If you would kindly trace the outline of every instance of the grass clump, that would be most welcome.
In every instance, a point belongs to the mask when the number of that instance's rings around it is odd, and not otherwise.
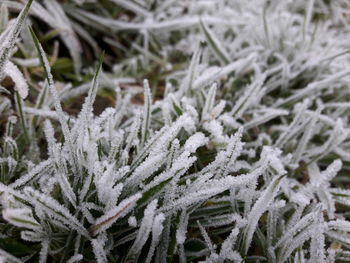
[[[0,255],[7,262],[261,262],[350,262],[349,181],[349,102],[349,61],[347,55],[348,17],[345,10],[350,10],[347,2],[304,1],[190,2],[185,1],[147,2],[117,0],[109,1],[48,1],[2,2],[0,65],[1,92],[0,109],[2,126],[0,156],[0,172],[1,228]],[[23,10],[15,20],[7,19],[15,10]],[[107,52],[96,61],[101,49]]]

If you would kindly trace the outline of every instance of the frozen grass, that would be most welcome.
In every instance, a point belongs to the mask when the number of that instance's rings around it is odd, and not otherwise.
[[[234,262],[350,262],[350,197],[349,88],[349,2],[340,0],[328,2],[323,0],[297,1],[151,1],[66,1],[46,0],[32,2],[3,1],[0,10],[0,64],[1,86],[0,107],[1,121],[6,124],[2,132],[0,158],[1,229],[0,256],[7,262],[211,262],[215,263]],[[73,101],[79,103],[82,94],[87,94],[78,115],[69,113]],[[92,70],[90,61],[96,59],[102,47],[108,49]],[[16,21],[8,19],[10,13],[22,10]],[[112,107],[101,106],[100,98],[114,102]],[[103,109],[99,115],[94,112],[96,106]],[[52,30],[44,33],[43,23]]]

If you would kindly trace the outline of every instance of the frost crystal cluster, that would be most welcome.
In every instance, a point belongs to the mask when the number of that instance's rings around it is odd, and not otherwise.
[[[104,1],[86,0],[63,1],[53,0],[0,1],[0,120],[1,124],[0,171],[0,262],[197,262],[220,263],[228,262],[315,263],[350,262],[350,118],[350,2],[346,0],[284,0],[215,0],[163,1],[116,0]],[[103,57],[93,68],[84,62],[83,50],[88,46],[94,55],[100,53],[102,40],[107,47],[126,53],[115,62],[108,52],[105,59],[108,69],[102,69]],[[101,92],[107,93],[114,104],[97,114],[94,109]],[[67,112],[67,103],[83,95],[85,99],[78,114]],[[59,74],[60,67],[67,59],[71,61],[73,80]],[[59,58],[59,42],[69,58]],[[123,11],[117,16],[106,7]],[[49,31],[37,38],[43,28]]]

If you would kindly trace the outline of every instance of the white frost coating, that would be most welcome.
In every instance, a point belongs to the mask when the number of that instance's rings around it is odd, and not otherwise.
[[[70,21],[60,4],[55,0],[46,0],[44,1],[46,9],[43,8],[39,11],[35,12],[38,16],[43,18],[45,16],[45,20],[51,27],[60,29],[60,36],[63,42],[67,48],[74,62],[73,66],[77,75],[79,75],[80,68],[82,64],[81,57],[82,49],[80,43],[76,34],[73,29]],[[39,3],[35,2],[35,7],[39,7]]]
[[[181,115],[170,127],[166,127],[166,128],[162,134],[155,143],[154,147],[153,147],[151,152],[150,155],[157,154],[161,153],[159,152],[164,152],[167,147],[174,139],[177,135],[181,128],[183,128],[190,133],[191,133],[191,131],[195,130],[194,121],[186,112],[185,114]]]
[[[56,96],[47,62],[44,68],[48,73],[48,83],[32,83],[43,89],[34,106],[23,108],[29,135],[38,136],[25,146],[19,145],[22,131],[10,121],[5,129],[0,161],[1,174],[0,195],[4,218],[25,241],[37,242],[37,256],[43,244],[41,260],[45,260],[48,252],[53,259],[59,250],[68,252],[63,261],[82,260],[81,249],[84,244],[84,261],[105,262],[109,260],[140,261],[161,263],[175,257],[179,262],[199,261],[211,263],[240,262],[258,250],[260,255],[252,260],[274,262],[333,262],[350,258],[345,245],[350,243],[350,229],[345,208],[350,206],[350,191],[341,187],[350,157],[349,102],[349,51],[344,49],[349,41],[349,1],[271,1],[156,1],[151,2],[113,0],[132,12],[132,16],[121,16],[116,19],[104,18],[87,10],[85,5],[64,9],[58,0],[43,0],[43,4],[35,2],[30,12],[52,27],[62,29],[59,33],[73,50],[77,47],[72,38],[77,32],[96,52],[97,44],[84,27],[90,25],[99,35],[124,30],[126,37],[132,29],[140,42],[129,46],[116,45],[124,51],[128,59],[113,67],[117,75],[127,73],[136,76],[152,62],[160,74],[154,103],[148,84],[144,82],[144,105],[134,104],[132,98],[143,91],[137,79],[119,79],[107,73],[96,74],[90,86],[86,81],[76,88],[65,81],[57,84]],[[97,75],[102,87],[116,93],[116,106],[105,110],[98,116],[94,116],[92,107],[97,88]],[[78,118],[59,110],[57,97],[66,100],[89,91],[89,95]],[[58,119],[61,123],[45,124],[48,159],[42,160],[41,134],[43,119]],[[68,250],[56,242],[50,230],[51,226],[57,236],[71,236],[75,246]],[[10,99],[0,96],[0,114],[11,115]],[[14,19],[0,29],[0,46],[14,25]],[[17,12],[24,4],[6,0],[0,10],[10,9]],[[25,53],[30,46],[24,30],[19,47]],[[35,59],[24,60],[12,59],[18,65],[28,67]],[[210,248],[194,252],[190,246],[196,242]],[[99,1],[75,0],[93,7]],[[189,57],[193,53],[191,63],[182,62],[182,57]],[[181,62],[168,66],[174,55]],[[322,24],[311,18],[320,13]],[[173,41],[171,30],[176,30],[177,41]],[[115,45],[115,41],[108,37],[106,44]],[[45,62],[45,57],[39,45],[39,54]],[[17,55],[11,47],[8,57]],[[337,182],[336,174],[344,175]],[[0,86],[0,92],[9,94]],[[53,96],[44,92],[52,90]],[[57,110],[50,110],[55,103]]]
[[[251,211],[248,216],[248,221],[247,226],[245,230],[244,237],[245,235],[245,251],[247,252],[250,246],[252,239],[254,233],[259,220],[264,211],[266,210],[268,206],[273,200],[279,189],[281,182],[282,178],[283,177],[279,176],[273,180],[255,203]]]
[[[89,234],[85,227],[81,225],[77,218],[76,218],[70,213],[68,209],[59,203],[51,197],[43,194],[27,186],[24,190],[25,194],[30,198],[33,204],[51,217],[57,220],[75,230],[80,234],[88,238],[89,238]]]
[[[166,153],[160,153],[157,155],[153,155],[149,156],[146,160],[137,167],[130,177],[126,179],[126,184],[130,184],[134,186],[137,185],[137,184],[150,176],[159,169],[160,166],[164,163],[166,155]]]
[[[256,171],[251,173],[235,177],[228,177],[221,179],[214,180],[208,181],[208,183],[201,187],[201,189],[193,193],[189,193],[185,196],[178,199],[171,204],[171,208],[175,209],[179,209],[184,206],[188,206],[207,199],[218,194],[223,192],[235,186],[239,186],[248,184],[256,178],[262,171]]]
[[[246,89],[245,93],[241,96],[232,109],[230,113],[231,114],[233,115],[235,119],[240,118],[247,109],[253,105],[253,104],[258,102],[257,99],[257,94],[262,90],[262,86],[264,81],[266,77],[266,75],[261,75],[255,78],[257,79]]]
[[[47,262],[47,260],[49,249],[49,243],[50,245],[49,239],[44,239],[41,243],[41,247],[42,247],[39,254],[39,263],[43,263]]]
[[[21,259],[17,258],[9,253],[2,249],[0,249],[0,262],[4,262],[4,263],[8,261],[18,263],[22,263],[23,261]]]
[[[167,171],[162,172],[162,173],[154,178],[150,183],[145,186],[144,191],[146,191],[159,184],[167,180],[177,174],[183,175],[192,165],[197,159],[196,157],[191,157],[189,152],[185,151],[177,158],[174,161],[170,169]]]
[[[151,14],[147,9],[142,6],[131,1],[123,0],[113,0],[111,1],[118,5],[124,7],[124,8],[134,12],[134,13],[139,14],[143,16],[147,17],[151,16]]]
[[[156,215],[153,221],[152,230],[152,242],[146,259],[146,263],[147,263],[151,262],[155,249],[159,242],[163,229],[163,223],[165,219],[165,217],[163,213],[159,213],[161,214]]]
[[[56,176],[58,182],[64,194],[68,199],[73,206],[76,207],[77,199],[72,187],[67,178],[66,175],[65,175],[61,173],[57,173]]]
[[[238,261],[242,260],[239,254],[235,251],[233,251],[233,248],[234,246],[239,233],[239,229],[237,228],[233,228],[233,229],[228,237],[226,238],[221,247],[220,254],[219,254],[222,260],[228,259],[229,260]]]
[[[94,254],[97,261],[97,263],[106,263],[108,262],[106,253],[104,248],[105,244],[107,238],[105,234],[100,234],[96,239],[92,239],[91,242],[93,249]]]
[[[73,256],[66,262],[69,263],[73,263],[78,262],[82,260],[83,260],[83,255],[81,254],[77,254]]]
[[[136,227],[137,225],[137,221],[135,217],[136,216],[130,216],[128,219],[128,224],[132,227]]]
[[[39,174],[40,174],[51,164],[51,160],[46,160],[37,165],[36,167],[29,172],[18,179],[13,183],[12,182],[11,187],[16,188],[20,186],[24,185],[29,181]]]
[[[315,222],[313,231],[313,235],[311,236],[310,255],[310,261],[313,262],[318,262],[322,263],[326,262],[325,259],[325,253],[326,255],[325,246],[325,238],[324,233],[326,229],[323,218],[321,214],[323,212],[319,211],[317,214],[317,212],[313,213]]]
[[[205,124],[203,125],[206,130],[211,133],[211,134],[215,139],[219,143],[224,141],[225,139],[223,133],[223,127],[220,123],[220,122],[216,120],[212,120],[208,122],[203,123]]]
[[[334,178],[341,169],[342,167],[342,161],[340,159],[336,159],[338,160],[333,161],[327,168],[323,173],[322,171],[322,177],[324,181],[328,181],[328,182]]]
[[[178,245],[184,244],[185,240],[186,240],[187,228],[188,223],[189,215],[185,210],[182,210],[180,217],[180,221],[177,228],[176,233],[176,241]]]
[[[262,162],[267,162],[278,174],[282,175],[286,173],[286,171],[284,168],[284,166],[281,161],[280,156],[283,153],[279,149],[270,147],[268,146],[264,146],[261,154],[262,158]]]
[[[210,238],[207,232],[203,226],[201,225],[199,221],[197,221],[197,223],[199,227],[201,234],[205,241],[209,250],[210,250],[211,254],[215,253],[214,250],[214,248],[211,240],[210,239]]]
[[[132,254],[136,254],[140,253],[141,250],[147,240],[150,233],[151,232],[154,218],[158,203],[158,202],[157,198],[149,204],[145,210],[144,215],[139,228],[138,233],[134,242],[130,250],[131,255]]]
[[[61,125],[63,134],[68,143],[69,149],[70,149],[69,154],[72,159],[73,164],[76,171],[74,172],[78,173],[79,169],[75,152],[75,148],[73,145],[73,141],[69,127],[67,123],[66,115],[63,111],[60,101],[58,93],[55,86],[54,85],[53,77],[51,73],[51,69],[46,55],[42,47],[38,41],[39,40],[35,39],[35,43],[38,50],[39,55],[44,67],[44,69],[50,92],[53,98],[54,105]]]
[[[124,217],[125,215],[131,211],[136,204],[137,200],[138,200],[143,196],[139,193],[138,193],[126,199],[125,199],[116,207],[107,212],[106,214],[96,220],[95,224],[91,230],[94,235],[104,231],[110,227],[114,222],[120,218]]]
[[[212,110],[210,114],[211,118],[214,119],[219,118],[217,117],[221,116],[222,112],[223,112],[226,105],[226,101],[222,100],[212,109]]]
[[[41,226],[40,225],[33,217],[32,211],[28,208],[7,208],[2,211],[2,214],[3,218],[12,224],[22,228],[30,229],[35,231],[40,230],[41,230]]]
[[[141,143],[144,143],[146,140],[148,136],[150,131],[151,111],[152,100],[152,96],[148,81],[146,80],[144,80],[144,102],[143,117],[142,122],[141,139]]]
[[[202,112],[202,120],[205,120],[210,118],[209,113],[211,112],[214,105],[217,88],[217,83],[214,83],[210,88],[207,96],[206,97],[205,103]]]
[[[25,99],[28,95],[28,86],[26,81],[22,73],[18,68],[18,67],[11,62],[9,61],[7,61],[6,65],[5,63],[4,74],[10,77],[15,84],[15,88],[18,92],[22,99]]]
[[[184,150],[188,151],[192,153],[196,151],[199,147],[203,146],[208,143],[209,140],[205,136],[203,133],[197,132],[199,133],[196,133],[187,139],[187,140],[184,146]]]
[[[204,74],[200,77],[194,82],[194,89],[198,89],[198,88],[213,82],[218,79],[234,71],[239,72],[243,70],[249,66],[256,58],[256,54],[252,54],[245,58],[237,61],[230,64],[226,66],[225,67],[212,69],[210,73]]]
[[[17,18],[15,23],[11,23],[6,35],[5,36],[1,35],[0,52],[0,81],[3,77],[3,72],[7,62],[11,55],[11,52],[14,46],[18,36],[20,34],[21,30],[29,11],[31,5],[33,1],[29,0],[21,11],[18,17]],[[4,15],[6,14],[1,14]]]
[[[314,219],[314,215],[313,214],[309,214],[305,216],[294,225],[293,224],[289,230],[284,233],[280,240],[279,239],[275,246],[277,248],[282,246],[286,243],[292,240],[292,237],[297,233],[308,226],[312,223]]]

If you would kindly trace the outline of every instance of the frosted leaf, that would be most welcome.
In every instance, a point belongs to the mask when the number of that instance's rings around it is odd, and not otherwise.
[[[280,116],[284,116],[289,114],[289,112],[285,110],[269,109],[267,110],[266,110],[263,112],[265,113],[260,116],[256,117],[252,120],[243,125],[246,130],[260,125],[265,123],[275,118]]]
[[[92,239],[91,242],[93,249],[94,254],[97,261],[97,263],[106,263],[108,262],[106,252],[104,248],[106,240],[107,239],[105,235],[101,234],[96,239]]]
[[[31,242],[40,242],[42,241],[44,237],[42,232],[36,232],[25,230],[23,231],[21,231],[21,239]]]
[[[261,90],[266,77],[266,75],[262,75],[258,77],[257,77],[255,81],[249,86],[243,96],[241,96],[232,109],[230,113],[230,114],[234,116],[235,119],[240,118],[246,110],[249,107],[255,103],[257,103],[257,96],[256,98],[257,93]]]
[[[302,206],[305,206],[309,204],[310,202],[310,198],[304,194],[302,193],[295,193],[291,195],[290,201],[294,202]]]
[[[11,78],[15,84],[15,88],[18,92],[22,99],[25,99],[28,95],[28,86],[26,81],[23,75],[16,65],[9,61],[6,62],[4,69],[4,74],[10,77],[12,77]]]
[[[95,184],[97,191],[97,195],[101,203],[105,204],[105,211],[109,210],[115,206],[119,197],[124,186],[123,183],[120,183],[115,185],[115,177],[119,175],[114,174],[113,166],[111,165],[110,164],[101,176],[96,176],[95,179]]]
[[[81,254],[77,254],[73,256],[67,260],[67,263],[73,263],[78,262],[82,260],[83,260],[83,255]]]
[[[128,159],[128,155],[131,148],[131,147],[135,145],[135,140],[137,140],[137,138],[141,123],[141,113],[142,112],[138,111],[137,112],[132,125],[130,128],[129,134],[126,140],[126,145],[122,154],[122,159],[124,164],[126,164]]]
[[[218,120],[222,122],[225,127],[228,127],[233,129],[237,129],[241,127],[242,125],[236,121],[233,117],[226,113],[224,113],[219,116]]]
[[[219,168],[217,172],[218,176],[223,177],[227,176],[229,172],[231,167],[233,167],[237,159],[241,153],[244,143],[241,142],[241,138],[243,133],[243,128],[239,128],[237,132],[232,136],[229,139],[228,144],[224,153],[223,154],[222,160],[220,160],[220,154],[214,162],[218,161],[220,164],[218,168]]]
[[[208,68],[211,70],[208,72],[202,73],[201,77],[197,78],[197,79],[194,83],[194,89],[197,89],[203,86],[208,83],[211,83],[220,78],[234,71],[240,72],[241,71],[247,68],[256,58],[256,54],[251,54],[246,58],[236,61],[224,67],[220,68]]]
[[[135,216],[130,216],[128,219],[128,224],[132,227],[136,227],[137,226],[137,222]]]
[[[35,115],[47,118],[52,118],[50,119],[58,120],[58,117],[56,112],[54,111],[43,109],[37,109],[29,107],[23,107],[23,111],[30,114],[31,115]]]
[[[282,147],[288,140],[293,134],[293,130],[294,132],[299,124],[302,122],[302,118],[305,113],[308,103],[309,105],[309,101],[310,100],[306,99],[301,103],[299,103],[294,106],[294,108],[296,112],[295,116],[292,122],[291,123],[279,137],[275,145],[278,147]]]
[[[161,108],[162,112],[162,116],[163,120],[166,125],[171,125],[172,121],[171,118],[172,120],[171,114],[170,103],[162,103]]]
[[[24,262],[20,259],[12,255],[4,250],[0,248],[0,262],[4,262],[4,263],[9,261],[9,262],[13,263],[11,262],[18,263],[22,263]]]
[[[42,247],[39,254],[39,263],[45,263],[47,260],[49,249],[49,244],[50,244],[49,240],[46,239],[41,242],[41,247]]]
[[[310,258],[310,262],[316,262],[314,261],[321,262],[319,263],[325,262],[325,238],[324,234],[325,230],[324,222],[322,212],[320,209],[318,212],[314,212],[314,221],[315,221],[313,234],[311,238],[310,253],[311,254]]]
[[[184,129],[191,134],[195,129],[194,122],[194,120],[186,113],[185,113],[179,117],[170,127],[164,126],[166,127],[161,130],[160,129],[158,136],[155,136],[156,141],[152,141],[153,146],[151,150],[152,150],[150,154],[151,155],[166,151],[167,148],[170,143],[174,140],[181,128],[185,128]]]
[[[47,57],[41,45],[33,32],[31,31],[34,42],[38,51],[40,60],[43,66],[47,81],[48,85],[50,91],[54,101],[54,105],[61,125],[63,134],[68,143],[69,149],[70,149],[69,153],[76,171],[78,173],[79,169],[77,160],[76,159],[75,149],[73,145],[73,141],[70,130],[66,121],[66,116],[63,111],[60,101],[58,93],[54,85],[53,77],[52,77],[50,65],[48,61]]]
[[[73,206],[76,207],[77,200],[74,192],[70,183],[65,175],[61,173],[57,173],[56,176],[58,182],[61,188],[61,190]]]
[[[193,164],[197,159],[196,157],[190,156],[189,157],[190,153],[188,151],[184,151],[179,157],[174,160],[173,164],[169,170],[163,172],[155,177],[154,178],[149,184],[147,184],[143,190],[146,191],[175,176],[175,175],[180,176],[187,172],[187,171]]]
[[[169,130],[169,128],[167,125],[160,130],[156,133],[155,133],[153,137],[149,139],[149,140],[143,148],[138,154],[133,161],[130,168],[130,171],[134,171],[141,162],[145,159],[148,154],[152,155],[153,152],[153,154],[157,154],[160,152],[164,150],[164,145],[158,142],[160,141],[164,143],[164,139],[167,135]],[[171,136],[177,136],[175,135],[171,134],[173,135]],[[173,137],[169,138],[172,139],[172,138]]]
[[[222,100],[220,100],[219,104],[216,105],[211,111],[210,115],[212,119],[216,119],[220,116],[221,116],[223,112],[226,105],[226,101]]]
[[[41,228],[40,223],[35,220],[32,213],[32,210],[28,208],[7,208],[2,211],[2,214],[3,218],[12,224],[19,227],[34,230],[41,230]]]
[[[43,194],[31,188],[27,187],[24,190],[25,194],[31,199],[31,203],[33,203],[50,217],[55,219],[75,230],[80,234],[86,237],[89,237],[89,233],[73,215],[69,212],[67,208],[66,208],[60,204],[55,200],[49,196]]]
[[[201,21],[200,26],[201,24],[201,28],[208,42],[210,47],[213,51],[215,55],[222,63],[223,64],[227,64],[230,62],[230,58],[225,49],[221,44],[219,40],[212,31],[205,23],[206,22]]]
[[[192,89],[194,80],[197,78],[198,72],[198,68],[202,52],[203,52],[203,47],[202,47],[199,42],[196,47],[196,49],[193,55],[190,63],[188,72],[186,76],[182,82],[180,88],[180,95],[183,94],[187,94],[188,90]]]
[[[293,236],[301,231],[301,230],[306,228],[311,225],[311,224],[314,220],[314,215],[311,213],[306,215],[298,221],[295,225],[291,225],[291,228],[286,231],[283,235],[278,241],[275,246],[277,248],[283,245],[286,246],[285,243],[289,244],[288,243],[292,241]]]
[[[110,151],[108,156],[108,160],[111,162],[115,159],[117,154],[120,154],[120,149],[122,145],[123,139],[123,134],[121,131],[120,133],[114,134],[114,137],[111,142],[111,146]]]
[[[178,245],[183,244],[184,244],[185,240],[186,240],[187,228],[188,223],[189,215],[185,210],[182,210],[180,217],[180,221],[177,228],[176,233],[176,241]]]
[[[308,166],[308,171],[310,174],[310,182],[314,187],[319,188],[318,187],[327,185],[329,182],[329,178],[328,180],[327,176],[331,178],[334,177],[341,167],[341,162],[340,160],[336,160],[328,167],[330,168],[328,172],[327,171],[328,169],[321,174],[321,173],[317,164],[313,163]],[[331,175],[330,172],[334,172]]]
[[[9,20],[9,16],[8,9],[6,5],[2,4],[0,7],[0,18],[1,16],[0,23],[0,32],[2,32],[7,26],[9,21],[7,20]]]
[[[134,186],[138,184],[140,182],[146,179],[152,175],[153,173],[157,171],[164,162],[165,161],[166,153],[159,153],[158,155],[150,156],[142,163],[140,164],[126,181],[126,184],[130,184]]]
[[[144,6],[137,3],[136,5],[136,3],[125,0],[112,0],[114,3],[137,14],[147,17],[151,16],[151,14]]]
[[[327,236],[334,240],[336,240],[342,243],[348,244],[350,243],[350,239],[349,234],[346,233],[346,234],[341,233],[337,231],[327,231]]]
[[[331,221],[327,223],[328,229],[331,230],[336,230],[350,232],[350,222],[345,220],[340,219],[336,219],[338,220]]]
[[[142,248],[147,240],[152,229],[153,222],[158,203],[158,199],[155,199],[148,205],[144,212],[144,215],[142,221],[141,221],[139,230],[135,240],[132,246],[129,251],[130,254],[134,254],[138,255],[141,251]]]
[[[184,146],[184,150],[188,151],[192,153],[196,151],[197,149],[198,148],[208,143],[208,138],[206,138],[204,134],[199,132],[197,133],[196,133],[187,139],[187,140]]]
[[[236,261],[240,258],[239,254],[238,254],[233,251],[233,248],[237,239],[239,233],[239,229],[237,228],[233,228],[229,236],[226,238],[221,247],[220,254],[219,253],[220,257],[224,260],[227,259]]]
[[[202,112],[202,120],[210,119],[210,115],[209,115],[212,110],[214,106],[215,99],[217,87],[217,83],[214,83],[210,88],[207,96],[205,102]]]
[[[279,149],[270,147],[271,146],[264,146],[261,154],[262,158],[262,160],[260,160],[261,163],[266,162],[280,175],[282,175],[286,173],[286,171],[284,168],[284,166],[281,161],[280,156],[282,152]]]
[[[300,91],[286,99],[281,102],[275,104],[274,107],[278,107],[284,104],[299,100],[299,99],[307,97],[308,95],[320,90],[328,88],[330,83],[331,83],[345,77],[346,76],[350,74],[350,70],[344,70],[339,72],[329,76],[329,77],[324,79],[320,81],[316,81],[311,83],[306,87]]]
[[[220,123],[220,122],[216,120],[212,120],[208,122],[205,122],[203,126],[214,138],[218,143],[221,143],[225,141],[224,135],[223,132],[223,127]]]
[[[13,189],[12,187],[4,185],[5,184],[0,183],[0,192],[3,192],[3,196],[0,196],[2,204],[4,207],[4,208],[8,207],[7,203],[9,202],[7,194],[8,195],[14,195],[12,196],[19,198],[17,199],[22,200],[29,201],[26,199],[28,199],[26,195],[21,192],[18,191]],[[6,198],[4,197],[5,195],[6,197]]]
[[[144,80],[144,105],[143,114],[142,125],[141,138],[141,142],[142,144],[146,142],[150,128],[151,114],[152,95],[151,92],[148,81],[146,80]]]
[[[305,242],[310,239],[313,234],[314,227],[312,226],[309,227],[305,229],[294,238],[293,238],[289,244],[289,246],[285,246],[282,251],[281,254],[281,255],[277,260],[277,262],[283,262],[292,254],[295,249],[303,245],[304,243]]]
[[[199,227],[201,234],[203,237],[205,241],[207,246],[209,249],[211,253],[211,254],[215,253],[214,247],[210,238],[207,232],[203,226],[201,225],[199,221],[197,221],[197,223]]]
[[[41,19],[54,29],[60,29],[60,36],[63,42],[67,48],[74,62],[75,73],[79,76],[79,72],[81,65],[81,58],[80,56],[82,51],[80,44],[76,35],[69,20],[61,6],[54,0],[46,0],[44,1],[46,8],[42,6],[37,2],[33,3],[32,12],[33,14]]]
[[[102,61],[100,61],[99,65],[98,65],[91,83],[91,85],[88,91],[88,95],[85,99],[85,101],[79,114],[78,119],[73,128],[73,132],[72,132],[74,136],[78,136],[78,132],[82,130],[86,129],[90,122],[90,117],[92,113],[93,108],[93,104],[95,100],[97,92],[99,85],[99,77],[101,70],[102,65]]]
[[[113,209],[109,211],[104,215],[96,220],[95,224],[91,227],[90,232],[94,235],[104,231],[110,227],[116,220],[123,217],[133,209],[136,204],[137,200],[138,200],[143,196],[139,193],[136,194],[120,202],[118,206]]]
[[[11,54],[11,50],[12,50],[15,44],[17,38],[21,30],[27,16],[33,0],[29,0],[24,7],[16,20],[15,24],[12,24],[12,25],[8,33],[5,38],[0,45],[0,79],[4,78],[3,77],[3,72],[7,62]]]
[[[153,221],[152,230],[152,241],[149,251],[148,249],[148,254],[146,259],[146,263],[147,263],[151,262],[155,249],[159,242],[163,229],[163,223],[165,219],[165,218],[164,214],[160,213],[161,214],[156,215]]]
[[[176,200],[172,203],[170,207],[166,207],[166,209],[172,208],[175,209],[179,207],[189,206],[210,198],[211,197],[223,192],[235,186],[239,186],[248,184],[253,181],[261,174],[261,170],[257,170],[251,173],[235,177],[226,177],[222,179],[212,180],[208,181],[205,185],[201,185],[200,189],[195,192],[190,192],[184,196]]]
[[[344,140],[348,137],[349,131],[344,128],[344,125],[342,120],[338,118],[333,129],[328,139],[322,146],[318,147],[316,147],[308,152],[307,157],[308,158],[316,161],[323,158],[325,156],[331,152],[339,145],[341,145]]]
[[[245,248],[244,248],[246,252],[247,252],[250,246],[254,232],[255,232],[258,222],[261,216],[265,211],[266,210],[268,205],[272,202],[279,189],[281,182],[283,178],[282,176],[278,176],[272,181],[270,183],[260,197],[255,203],[251,211],[248,216],[248,221],[247,226],[244,232]]]

